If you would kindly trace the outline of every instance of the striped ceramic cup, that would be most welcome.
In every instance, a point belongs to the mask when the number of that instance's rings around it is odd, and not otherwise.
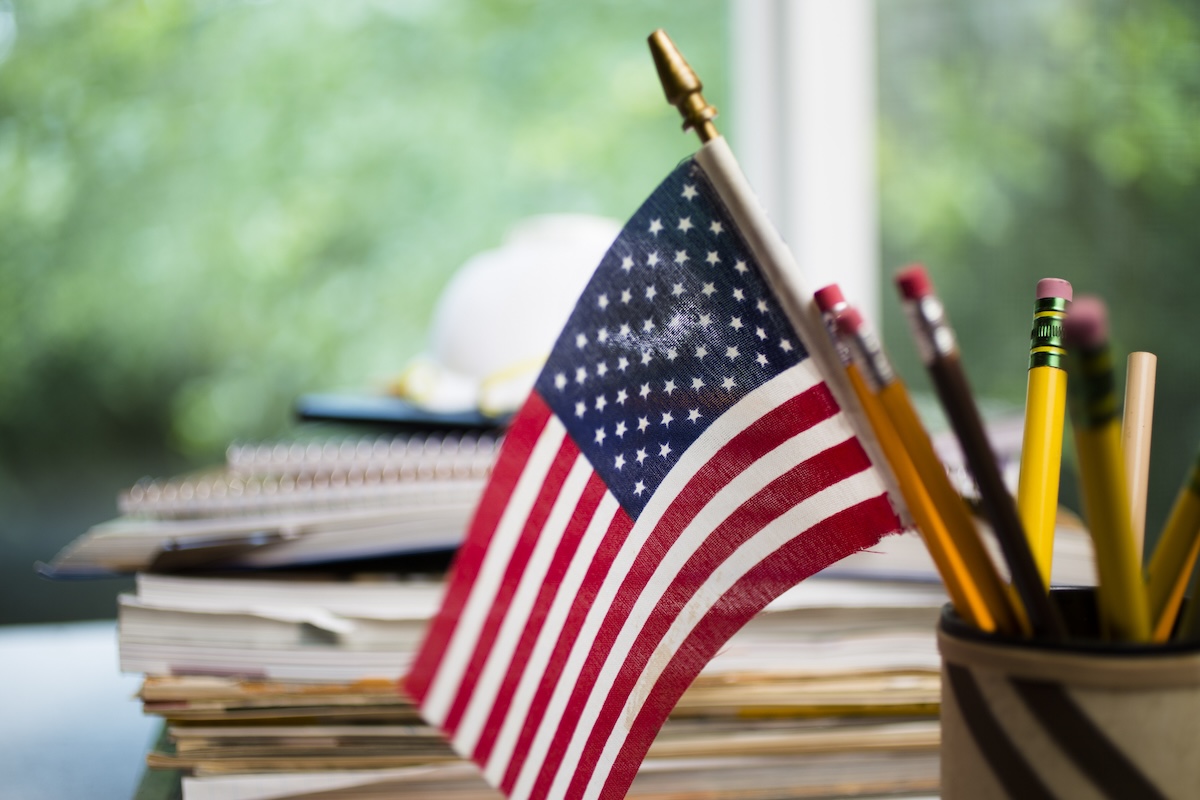
[[[942,798],[948,800],[1000,798],[1082,800],[1089,798],[1174,798],[1193,800],[1200,797],[1200,643],[1154,646],[1106,644],[1094,637],[1094,598],[1090,590],[1055,590],[1054,595],[1072,630],[1081,635],[1066,644],[1038,644],[988,636],[966,625],[948,607],[940,621],[938,637],[942,661]]]

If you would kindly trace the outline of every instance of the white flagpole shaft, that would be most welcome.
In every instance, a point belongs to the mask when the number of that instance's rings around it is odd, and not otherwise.
[[[824,377],[837,402],[852,424],[868,454],[883,478],[893,505],[904,519],[908,519],[908,512],[902,501],[892,471],[860,406],[822,321],[811,290],[805,283],[795,259],[763,210],[724,139],[718,136],[704,145],[696,154],[696,160],[705,171],[763,269],[767,280],[796,331]]]

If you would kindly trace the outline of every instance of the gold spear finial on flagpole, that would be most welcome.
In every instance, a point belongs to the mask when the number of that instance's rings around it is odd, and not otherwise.
[[[719,135],[711,120],[717,116],[717,109],[706,102],[701,93],[703,87],[701,82],[665,32],[658,28],[648,39],[653,58],[668,102],[677,107],[684,119],[683,129],[695,129],[702,142],[708,142]]]

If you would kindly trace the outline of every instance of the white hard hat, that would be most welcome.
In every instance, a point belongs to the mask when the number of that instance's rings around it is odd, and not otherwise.
[[[552,346],[588,280],[621,229],[616,220],[581,214],[550,214],[529,218],[516,225],[498,248],[475,255],[461,266],[440,296],[433,315],[427,352],[413,361],[396,383],[395,392],[411,401],[435,411],[481,410],[489,414],[504,414],[516,410],[528,394]]]

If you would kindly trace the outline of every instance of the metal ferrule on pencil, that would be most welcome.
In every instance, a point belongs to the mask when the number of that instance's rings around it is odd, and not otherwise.
[[[1064,319],[1068,304],[1066,299],[1058,297],[1046,297],[1036,301],[1030,348],[1029,369],[1045,366],[1061,369],[1065,369]]]
[[[878,337],[870,327],[864,325],[852,333],[843,333],[840,340],[847,342],[853,358],[873,391],[877,392],[896,380],[896,374],[886,354]]]
[[[828,313],[823,316],[823,320],[838,357],[840,364],[844,367],[850,365],[854,359],[853,354],[849,346],[838,333],[835,317],[835,313]],[[843,308],[849,305],[842,303]]]
[[[919,335],[914,337],[922,362],[927,365],[940,358],[957,356],[958,351],[956,337],[947,320],[944,306],[938,297],[931,294],[904,304],[905,310]]]

